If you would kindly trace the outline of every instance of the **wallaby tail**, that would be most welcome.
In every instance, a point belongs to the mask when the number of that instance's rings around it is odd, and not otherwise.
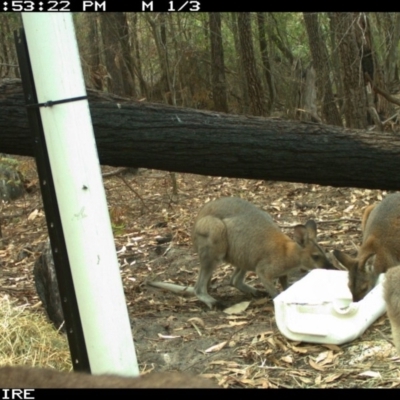
[[[183,296],[195,296],[194,287],[188,286],[184,286],[170,283],[154,281],[149,281],[148,280],[147,285],[154,287],[160,288],[174,293]]]

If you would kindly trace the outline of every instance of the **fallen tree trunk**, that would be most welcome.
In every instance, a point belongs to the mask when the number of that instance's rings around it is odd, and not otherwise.
[[[348,130],[320,124],[232,115],[172,107],[159,104],[141,103],[89,91],[89,102],[100,160],[101,164],[117,166],[139,167],[207,175],[313,183],[325,185],[387,189],[394,190],[400,189],[400,136],[393,134]],[[32,149],[21,84],[17,80],[0,83],[0,152],[32,156]]]

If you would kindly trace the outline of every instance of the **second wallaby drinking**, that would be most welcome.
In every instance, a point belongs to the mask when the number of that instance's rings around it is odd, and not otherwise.
[[[377,281],[379,274],[385,272],[390,268],[400,263],[400,193],[395,193],[389,195],[378,204],[367,207],[364,212],[362,221],[363,241],[356,258],[351,257],[340,251],[336,250],[334,252],[335,257],[349,270],[349,287],[353,295],[354,301],[359,301],[374,287]]]

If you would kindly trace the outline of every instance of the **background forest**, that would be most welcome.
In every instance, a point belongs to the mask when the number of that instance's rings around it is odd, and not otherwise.
[[[87,87],[142,101],[166,103],[177,106],[219,111],[237,114],[246,114],[323,122],[327,124],[363,129],[373,125],[375,130],[396,129],[397,112],[400,102],[399,63],[400,13],[131,13],[83,13],[73,15]],[[12,32],[21,25],[19,14],[1,13],[0,18],[0,78],[19,77]]]

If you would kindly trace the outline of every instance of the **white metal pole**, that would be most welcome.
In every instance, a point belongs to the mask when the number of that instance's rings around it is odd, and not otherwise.
[[[63,228],[91,369],[93,374],[112,373],[121,375],[134,376],[139,375],[135,351],[108,211],[91,119],[87,99],[48,107],[41,107],[40,110]],[[39,103],[83,96],[86,92],[71,13],[22,13],[23,23],[25,30],[36,89]]]

